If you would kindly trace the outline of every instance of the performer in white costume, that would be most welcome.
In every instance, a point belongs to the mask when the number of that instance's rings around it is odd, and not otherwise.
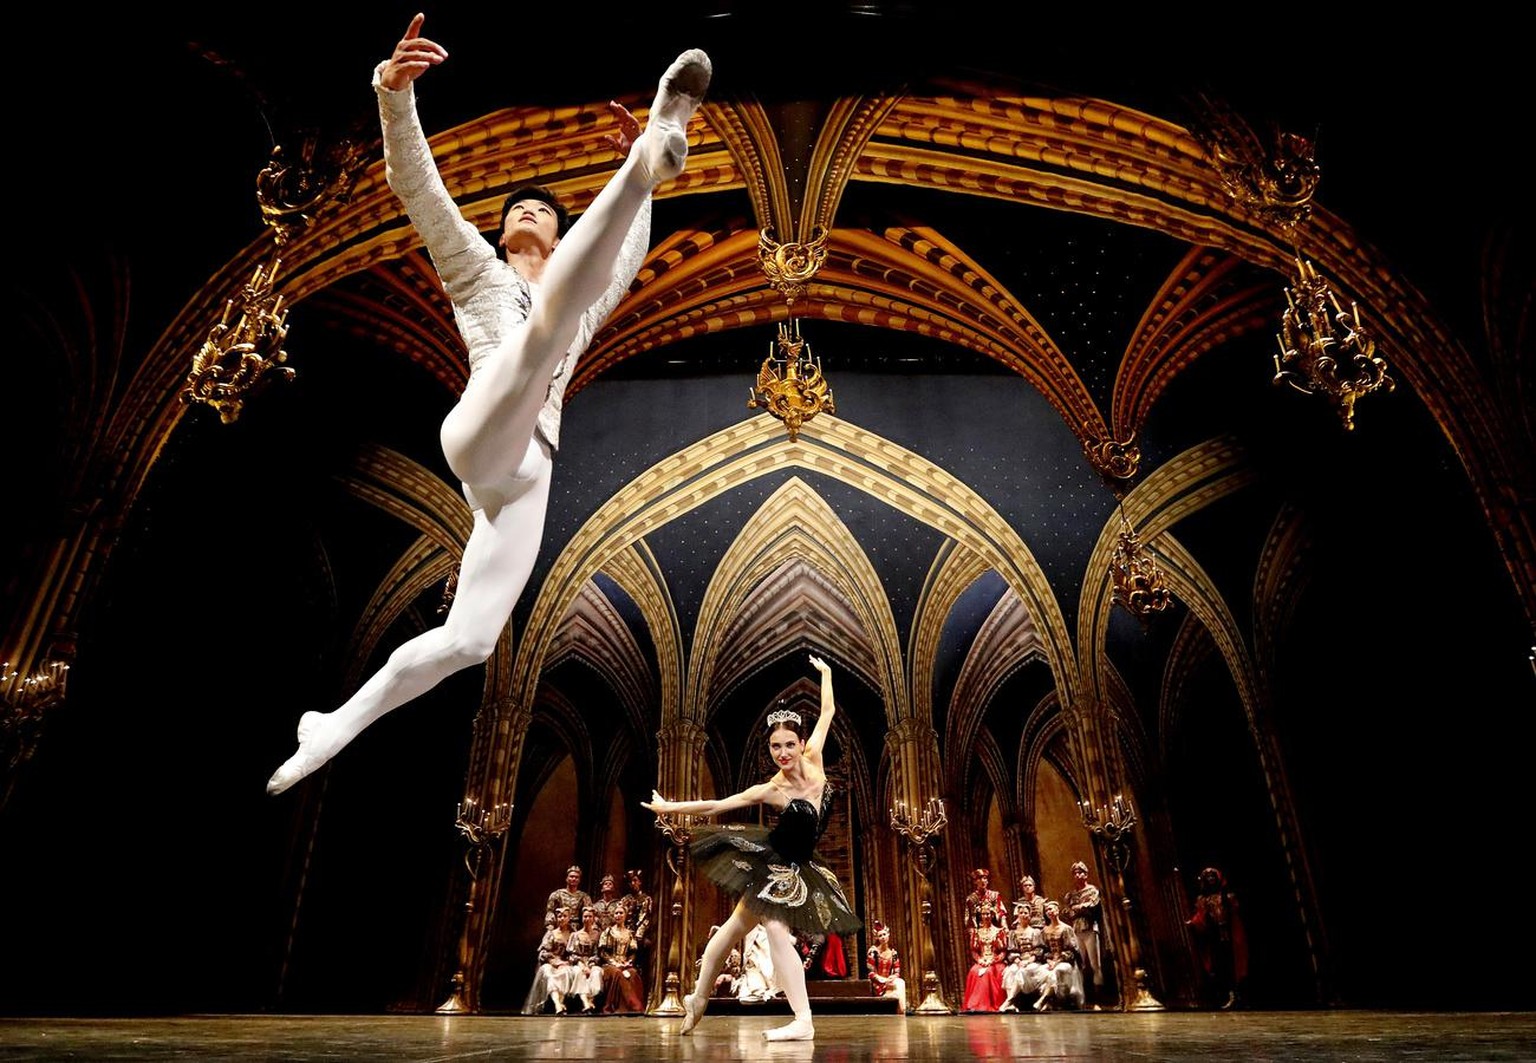
[[[499,258],[484,237],[462,217],[436,169],[416,112],[413,86],[416,79],[448,57],[443,46],[420,35],[425,16],[417,14],[390,58],[375,68],[374,83],[380,106],[387,178],[427,246],[468,349],[471,377],[440,431],[444,454],[473,511],[473,527],[461,560],[456,593],[445,623],[406,642],[341,707],[331,713],[305,712],[298,723],[299,749],[270,777],[267,792],[279,794],[324,765],[369,724],[462,669],[488,659],[535,565],[545,519],[563,394],[577,360],[632,282],[649,246],[651,192],[657,184],[681,174],[687,155],[686,124],[701,102],[712,73],[709,58],[699,49],[680,54],[662,77],[643,132],[627,110],[611,103],[622,132],[609,140],[627,157],[581,217],[562,235],[563,209],[548,191],[534,186],[513,191],[504,205]]]

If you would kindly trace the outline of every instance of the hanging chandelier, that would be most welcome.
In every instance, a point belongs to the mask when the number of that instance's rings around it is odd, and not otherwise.
[[[1286,383],[1302,393],[1323,395],[1340,412],[1346,431],[1354,428],[1354,402],[1377,389],[1393,390],[1386,361],[1377,354],[1375,341],[1362,325],[1357,304],[1345,313],[1323,276],[1299,253],[1297,230],[1310,215],[1320,173],[1311,139],[1273,129],[1267,143],[1249,124],[1220,102],[1204,97],[1202,126],[1195,131],[1228,198],[1273,225],[1289,240],[1297,270],[1295,279],[1285,291],[1287,303],[1277,338],[1280,350],[1275,357],[1274,384]]]
[[[813,357],[809,344],[800,336],[798,320],[779,323],[777,336],[759,370],[756,386],[749,388],[748,408],[761,408],[784,422],[791,441],[795,441],[803,423],[821,412],[835,412],[835,403],[831,387],[823,374],[820,360]]]
[[[821,364],[801,335],[798,320],[792,316],[778,325],[777,335],[759,369],[756,385],[749,388],[748,409],[763,409],[784,422],[791,442],[796,440],[802,424],[822,412],[836,412],[832,390],[823,373]],[[827,231],[819,226],[813,230],[811,241],[803,243],[777,242],[771,227],[760,230],[759,263],[771,286],[783,294],[790,311],[805,294],[809,282],[825,260]]]
[[[1171,591],[1167,586],[1165,575],[1152,554],[1143,547],[1136,533],[1122,513],[1122,527],[1110,564],[1113,600],[1135,616],[1142,619],[1166,609],[1175,600]]]
[[[273,287],[280,260],[274,256],[269,264],[258,265],[252,277],[236,298],[227,301],[221,318],[210,330],[207,338],[193,358],[192,367],[179,396],[184,404],[203,403],[217,410],[223,423],[234,423],[255,387],[274,377],[292,381],[295,370],[282,364],[286,361],[287,309]]]
[[[1386,361],[1376,354],[1376,343],[1361,325],[1358,308],[1354,303],[1346,313],[1326,283],[1309,261],[1297,257],[1298,278],[1285,292],[1288,306],[1282,316],[1281,331],[1276,336],[1280,351],[1274,356],[1275,384],[1287,384],[1304,394],[1322,394],[1338,409],[1346,431],[1354,428],[1354,403],[1362,396],[1382,388],[1389,392],[1395,388]]]
[[[348,198],[365,157],[359,145],[343,140],[323,158],[317,158],[316,140],[305,139],[298,162],[291,162],[278,144],[257,179],[257,199],[263,220],[273,234],[274,248],[268,261],[257,266],[253,275],[235,297],[226,301],[220,320],[212,326],[197,353],[179,397],[184,404],[201,403],[213,407],[226,425],[237,420],[247,399],[271,379],[293,380],[296,371],[286,365],[287,310],[275,288],[283,247],[323,211]]]

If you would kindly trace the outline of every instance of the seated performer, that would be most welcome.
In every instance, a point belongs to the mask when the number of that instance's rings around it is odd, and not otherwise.
[[[1077,964],[1079,954],[1077,939],[1073,928],[1061,920],[1061,905],[1055,901],[1048,901],[1045,906],[1047,923],[1039,932],[1044,954],[1042,960],[1046,976],[1041,984],[1039,996],[1033,1006],[1038,1011],[1056,1008],[1081,1008],[1085,1000],[1082,976]]]
[[[994,911],[991,906],[984,906],[977,910],[982,924],[969,931],[969,948],[972,961],[966,979],[962,1011],[969,1012],[998,1012],[1005,1000],[1002,979],[1008,941],[1006,929],[993,924]]]
[[[783,993],[775,974],[773,957],[766,926],[759,922],[745,934],[741,951],[741,973],[737,982],[736,993],[738,1000],[745,1003],[755,1003],[767,1001]]]
[[[601,962],[602,990],[602,1009],[605,1014],[643,1014],[646,1007],[644,981],[634,962],[638,946],[629,924],[631,917],[629,904],[621,900],[612,907],[612,923],[601,933],[598,950]]]
[[[714,984],[711,995],[715,997],[733,997],[737,994],[743,963],[740,949],[733,947],[728,955]],[[720,930],[717,924],[711,926],[705,942]],[[702,965],[702,954],[700,959],[695,961],[696,972]]]
[[[905,983],[901,973],[901,963],[898,951],[890,944],[890,928],[879,920],[874,920],[871,925],[875,942],[868,948],[866,956],[872,995],[896,1000],[899,1014],[905,1014],[907,1005]]]
[[[567,1007],[565,1001],[567,995],[575,990],[574,968],[571,962],[569,944],[572,933],[570,909],[561,907],[555,914],[555,924],[546,930],[538,948],[538,966],[523,1009],[524,1015],[541,1013],[546,1002],[552,1004],[555,1014],[565,1014]]]
[[[1026,902],[1014,904],[1015,924],[1009,934],[1009,958],[1003,973],[1004,1003],[999,1010],[1005,1012],[1017,1012],[1019,998],[1027,996],[1032,997],[1043,983],[1047,975],[1043,960],[1044,945],[1039,928],[1030,924],[1032,905]]]
[[[571,991],[579,997],[583,1014],[594,1014],[597,1009],[596,999],[602,991],[602,975],[599,948],[602,931],[598,924],[596,909],[589,905],[583,909],[581,926],[571,933],[568,944],[569,954],[573,970]]]

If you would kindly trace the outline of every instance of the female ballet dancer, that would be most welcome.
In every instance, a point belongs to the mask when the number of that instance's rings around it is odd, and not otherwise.
[[[774,967],[795,1017],[789,1024],[763,1032],[766,1040],[811,1040],[815,1037],[802,962],[795,943],[795,930],[849,935],[861,927],[832,871],[814,861],[814,846],[825,830],[831,795],[823,765],[823,752],[835,710],[830,666],[813,654],[809,661],[821,674],[821,711],[808,738],[799,713],[785,709],[767,714],[769,751],[779,769],[770,779],[731,796],[716,800],[668,801],[655,792],[642,806],[655,812],[710,816],[755,805],[766,805],[780,813],[775,827],[735,824],[696,830],[690,852],[699,869],[719,886],[741,896],[732,913],[706,944],[694,991],[684,998],[685,1015],[680,1032],[688,1035],[704,1014],[711,988],[731,946],[760,920],[767,930]]]
[[[446,49],[419,34],[425,17],[417,13],[390,58],[375,68],[374,83],[380,106],[387,180],[404,204],[438,271],[469,353],[470,380],[440,430],[444,454],[473,512],[473,527],[462,556],[455,596],[444,624],[404,643],[341,707],[331,713],[305,712],[298,723],[298,750],[271,776],[266,791],[279,794],[321,767],[374,720],[437,685],[444,677],[488,659],[534,568],[544,524],[564,390],[578,359],[636,276],[650,242],[650,195],[656,184],[681,174],[687,155],[686,124],[700,104],[712,74],[709,58],[699,49],[682,53],[661,78],[644,134],[626,109],[611,103],[622,132],[609,140],[627,157],[582,216],[564,233],[562,207],[547,190],[534,186],[515,190],[505,201],[500,239],[503,260],[459,211],[436,168],[414,104],[414,80],[447,58]]]

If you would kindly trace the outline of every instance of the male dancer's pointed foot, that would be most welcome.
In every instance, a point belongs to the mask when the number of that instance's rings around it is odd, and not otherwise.
[[[701,103],[712,77],[712,65],[706,53],[698,49],[691,49],[679,55],[660,79],[657,93],[648,115],[643,157],[653,181],[658,182],[676,177],[684,168],[688,151],[686,125]]]
[[[298,751],[280,766],[267,782],[266,791],[269,795],[276,795],[285,791],[321,767],[330,758],[320,755],[314,747],[316,732],[324,720],[324,716],[315,710],[302,713],[297,729]]]
[[[697,1025],[704,1013],[706,1005],[704,999],[692,994],[688,994],[683,999],[685,1015],[679,1031],[681,1035],[688,1035]]]
[[[804,1041],[813,1040],[815,1034],[813,1022],[809,1017],[803,1018],[798,1018],[783,1026],[764,1031],[763,1036],[766,1041]]]

